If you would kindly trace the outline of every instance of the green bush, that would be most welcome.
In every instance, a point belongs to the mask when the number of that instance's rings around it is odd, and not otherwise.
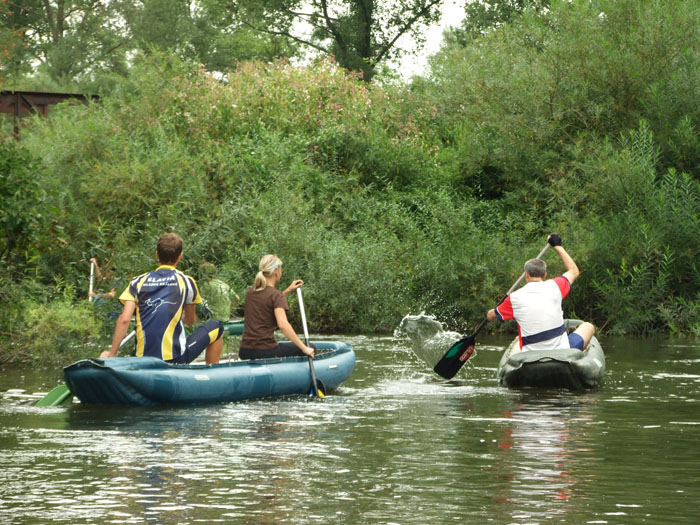
[[[645,122],[636,130],[622,138],[620,150],[605,141],[593,155],[582,160],[577,184],[571,184],[568,194],[574,199],[588,198],[591,202],[590,211],[585,220],[590,226],[588,273],[583,282],[591,287],[586,301],[593,302],[610,331],[616,333],[653,333],[662,331],[693,333],[697,324],[695,307],[679,313],[677,305],[695,300],[700,286],[700,274],[696,263],[700,248],[700,185],[688,175],[669,170],[662,175],[658,174],[658,148]]]
[[[40,164],[30,151],[12,141],[0,142],[0,260],[6,270],[22,271],[23,267],[37,257],[47,241],[47,237],[44,229],[55,211],[45,190],[41,185]]]
[[[9,353],[9,360],[23,361],[34,360],[52,364],[62,364],[79,359],[98,355],[100,350],[98,343],[101,328],[95,317],[91,304],[85,301],[76,304],[72,299],[72,290],[67,290],[65,296],[48,303],[26,301],[23,316],[23,329],[13,337],[13,347],[17,350]]]

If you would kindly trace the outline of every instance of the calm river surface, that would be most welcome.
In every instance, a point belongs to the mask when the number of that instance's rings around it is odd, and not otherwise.
[[[321,400],[294,398],[191,407],[128,408],[80,406],[37,408],[30,394],[48,390],[60,382],[59,370],[6,368],[0,370],[0,523],[376,523],[399,524],[453,523],[536,524],[659,524],[700,522],[700,341],[601,339],[607,358],[606,380],[598,390],[585,393],[558,391],[509,391],[496,385],[496,367],[507,339],[480,337],[477,356],[451,381],[443,381],[412,353],[410,343],[389,337],[335,336],[352,344],[358,357],[355,372],[339,391]]]

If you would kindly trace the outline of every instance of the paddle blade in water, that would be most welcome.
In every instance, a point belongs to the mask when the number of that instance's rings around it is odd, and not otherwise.
[[[475,348],[475,338],[473,335],[461,339],[454,344],[434,367],[434,371],[443,378],[450,379],[454,377],[468,359],[472,356]]]
[[[309,395],[309,396],[313,397],[317,397],[321,398],[325,397],[325,387],[321,381],[317,379],[316,382],[316,387],[315,389],[313,385],[310,386]]]
[[[72,401],[73,394],[65,384],[63,384],[56,387],[49,392],[41,399],[37,402],[35,406],[57,406]]]
[[[325,397],[325,386],[320,379],[315,379],[315,385],[312,383],[309,390],[309,396],[322,398]]]

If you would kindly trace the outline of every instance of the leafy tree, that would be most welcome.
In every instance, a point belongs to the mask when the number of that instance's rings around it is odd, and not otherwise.
[[[454,44],[464,46],[474,39],[487,31],[498,27],[509,22],[520,13],[529,8],[539,13],[546,12],[551,4],[551,0],[473,0],[465,4],[465,16],[460,27],[454,28],[447,31],[445,38],[447,45]]]
[[[11,74],[15,74],[23,69],[23,62],[22,57],[25,53],[25,44],[22,38],[24,33],[24,29],[8,26],[7,21],[12,14],[12,8],[5,2],[0,2],[0,87],[3,87],[4,78]]]
[[[7,73],[16,74],[34,70],[43,71],[53,80],[74,80],[98,70],[123,70],[125,66],[125,46],[123,30],[117,22],[113,3],[107,0],[30,0],[16,1],[8,0],[0,11],[0,32],[12,35],[20,41],[10,42],[13,50],[11,59],[3,66]]]
[[[397,45],[398,40],[405,35],[412,37],[419,45],[425,42],[421,30],[428,24],[438,21],[441,15],[442,0],[397,0],[393,2],[378,2],[374,0],[274,0],[263,2],[256,0],[221,0],[228,3],[236,18],[254,30],[262,33],[281,36],[323,54],[333,55],[339,64],[348,70],[361,72],[364,80],[369,82],[376,73],[378,65],[398,56],[401,52]],[[310,29],[306,35],[300,35],[299,27]]]
[[[188,0],[144,0],[135,4],[132,0],[119,0],[117,9],[126,22],[132,47],[150,54],[154,50],[170,52],[181,58],[203,64],[209,71],[222,71],[235,67],[238,62],[246,60],[260,60],[267,61],[293,55],[297,52],[293,43],[280,37],[256,32],[232,18],[232,13],[219,1],[202,0],[195,5]]]
[[[256,59],[266,61],[297,54],[296,44],[288,39],[258,32],[232,18],[232,13],[219,1],[202,0],[196,3],[185,0],[58,0],[4,0],[0,5],[0,70],[7,79],[4,88],[64,90],[77,83],[84,88],[101,72],[124,74],[130,69],[135,52],[151,54],[155,51],[171,53],[185,60],[203,64],[208,70],[221,71],[234,67],[239,61]]]

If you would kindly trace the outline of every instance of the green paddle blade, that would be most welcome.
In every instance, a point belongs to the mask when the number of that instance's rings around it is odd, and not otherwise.
[[[244,327],[244,320],[240,320],[238,321],[228,321],[223,323],[224,332],[225,332],[229,335],[242,335]]]
[[[464,364],[473,354],[475,346],[475,336],[473,335],[461,339],[452,345],[452,346],[435,366],[434,371],[443,378],[450,379],[455,376]]]
[[[72,402],[73,395],[69,388],[64,384],[63,384],[56,387],[49,392],[41,399],[37,402],[35,406],[57,406],[62,404]]]

